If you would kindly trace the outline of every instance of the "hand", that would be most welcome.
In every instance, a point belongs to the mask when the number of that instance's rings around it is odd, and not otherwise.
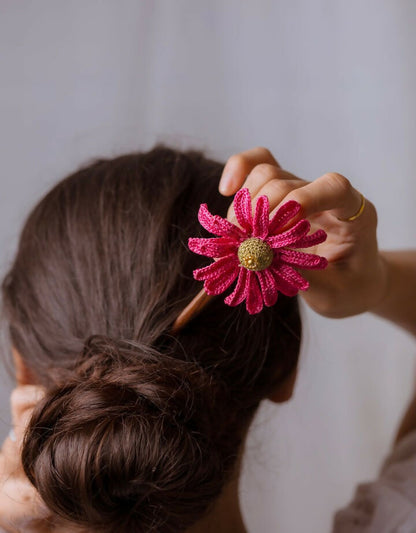
[[[309,290],[301,294],[308,304],[317,312],[327,317],[343,317],[365,312],[376,306],[383,297],[386,283],[386,275],[384,263],[378,251],[376,235],[377,215],[373,204],[367,200],[362,215],[352,222],[340,221],[358,212],[361,204],[361,195],[350,183],[348,179],[338,173],[327,173],[310,183],[297,177],[282,169],[269,151],[264,148],[255,148],[233,156],[227,161],[219,185],[220,192],[226,196],[234,194],[242,187],[248,187],[254,204],[259,196],[266,195],[269,199],[271,215],[284,203],[290,200],[296,200],[302,208],[298,216],[310,220],[313,230],[321,228],[327,232],[327,240],[315,248],[306,250],[328,258],[329,265],[325,271],[301,271],[302,275],[311,283]],[[227,217],[236,224],[231,205]]]
[[[12,533],[42,533],[51,532],[50,513],[43,504],[36,490],[26,477],[21,464],[20,455],[25,429],[34,407],[43,395],[43,391],[40,387],[27,385],[16,388],[12,393],[11,404],[13,419],[13,437],[9,436],[4,443],[0,453],[0,531],[6,531]]]

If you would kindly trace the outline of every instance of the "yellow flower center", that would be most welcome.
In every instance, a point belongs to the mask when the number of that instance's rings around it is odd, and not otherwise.
[[[238,257],[241,265],[250,270],[257,271],[263,270],[269,267],[273,260],[273,252],[270,246],[259,238],[251,237],[241,243],[238,249]]]

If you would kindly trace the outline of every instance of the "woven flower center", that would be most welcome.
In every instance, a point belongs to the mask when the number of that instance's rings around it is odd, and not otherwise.
[[[241,265],[250,270],[257,271],[263,270],[269,267],[273,260],[273,252],[270,246],[259,238],[251,237],[241,243],[238,249],[238,257]]]

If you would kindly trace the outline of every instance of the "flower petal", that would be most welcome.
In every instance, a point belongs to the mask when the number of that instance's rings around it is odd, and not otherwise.
[[[279,251],[279,260],[288,265],[292,265],[307,269],[315,269],[317,270],[326,268],[328,264],[327,259],[318,255],[303,252],[294,250],[284,249]]]
[[[209,232],[219,236],[225,236],[237,238],[239,239],[245,237],[245,234],[235,225],[226,219],[223,218],[218,215],[212,215],[209,211],[206,204],[201,204],[198,213],[198,219],[201,225]]]
[[[253,231],[252,235],[259,238],[264,239],[268,235],[269,225],[269,201],[267,196],[263,195],[258,198],[255,209],[255,212],[253,220]]]
[[[296,270],[289,266],[282,263],[279,264],[276,262],[269,267],[269,268],[273,273],[278,275],[282,279],[286,281],[290,286],[298,290],[307,290],[309,287],[309,282],[300,275]]]
[[[299,291],[298,289],[289,283],[283,278],[279,275],[277,271],[273,269],[270,269],[275,279],[278,290],[280,292],[286,296],[293,297],[297,295]]]
[[[248,188],[242,188],[236,193],[234,198],[233,205],[236,217],[238,222],[245,231],[251,232],[253,227],[252,213],[251,198]]]
[[[325,241],[327,237],[326,231],[320,229],[312,234],[301,238],[293,243],[291,244],[298,248],[307,248],[321,243]]]
[[[298,289],[289,283],[284,279],[276,272],[272,270],[273,275],[276,281],[276,285],[279,292],[280,292],[286,296],[288,296],[292,297],[297,295],[299,291],[299,289]]]
[[[237,253],[238,245],[238,241],[229,237],[219,237],[215,238],[188,238],[188,246],[191,251],[208,257],[219,258],[232,253]]]
[[[225,303],[230,306],[235,306],[241,303],[245,299],[246,295],[246,287],[247,269],[243,267],[239,267],[239,271],[238,280],[236,286],[231,294],[227,296],[224,300]]]
[[[286,247],[296,242],[305,237],[310,229],[310,223],[305,219],[301,219],[296,225],[284,232],[279,234],[270,236],[264,240],[273,248],[277,248]]]
[[[238,257],[234,254],[230,254],[219,259],[215,261],[207,266],[193,271],[194,279],[199,280],[216,279],[221,276],[228,271],[232,267],[236,267],[238,264]]]
[[[204,285],[205,292],[210,295],[216,295],[220,294],[229,288],[236,278],[238,274],[238,265],[232,265],[228,270],[222,273],[220,277],[205,280]]]
[[[273,234],[280,228],[284,227],[288,221],[295,217],[299,213],[301,209],[301,205],[297,202],[292,199],[281,206],[279,209],[270,220],[269,227],[269,235]]]
[[[269,307],[274,305],[276,303],[278,296],[278,290],[276,281],[272,273],[267,269],[256,272],[260,285],[262,294],[263,296],[264,304]]]
[[[263,303],[262,296],[259,284],[257,277],[253,271],[248,270],[247,273],[246,308],[249,314],[256,314],[260,312],[263,307]]]

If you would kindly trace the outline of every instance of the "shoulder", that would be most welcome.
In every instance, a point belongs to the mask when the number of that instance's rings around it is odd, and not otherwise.
[[[385,533],[414,532],[416,527],[416,430],[402,439],[394,448],[386,460],[377,479],[373,482],[359,485],[350,504],[335,514],[332,533]]]

